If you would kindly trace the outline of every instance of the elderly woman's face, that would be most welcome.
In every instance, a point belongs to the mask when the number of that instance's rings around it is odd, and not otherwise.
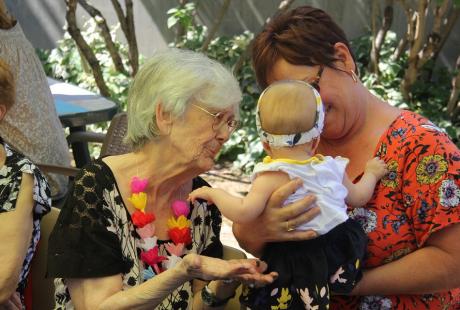
[[[214,159],[220,150],[223,144],[227,141],[234,130],[237,126],[239,122],[235,120],[235,105],[226,109],[220,110],[206,107],[198,102],[189,105],[183,117],[175,121],[172,134],[173,142],[183,158],[189,160],[193,165],[197,165],[200,170],[206,171],[210,169],[214,166]]]

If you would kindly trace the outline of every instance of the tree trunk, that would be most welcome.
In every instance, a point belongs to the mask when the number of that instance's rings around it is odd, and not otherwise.
[[[385,40],[386,35],[392,24],[393,18],[393,0],[387,0],[385,5],[383,18],[381,26],[374,38],[371,53],[371,57],[370,68],[371,72],[375,73],[375,74],[379,75],[379,71],[378,67],[380,55],[380,51],[383,44]]]
[[[460,103],[459,99],[460,89],[460,55],[459,55],[456,62],[456,66],[457,74],[456,76],[452,78],[452,88],[451,92],[447,106],[447,112],[451,119],[453,123],[459,122],[456,119],[460,112]]]
[[[131,67],[131,75],[135,76],[138,70],[139,64],[139,58],[137,42],[134,25],[133,12],[132,8],[133,4],[131,0],[125,0],[126,12],[126,17],[120,4],[117,0],[111,0],[113,6],[117,15],[122,30],[125,36],[128,43],[129,55],[129,60]]]
[[[78,0],[79,4],[85,9],[96,22],[100,30],[100,33],[103,38],[107,48],[117,71],[127,75],[128,73],[124,66],[118,50],[113,41],[110,32],[110,30],[104,17],[99,10],[98,10],[91,5],[85,0]]]
[[[376,47],[375,43],[376,41],[375,39],[377,35],[377,21],[379,17],[380,13],[379,0],[373,0],[371,6],[371,25],[372,45],[370,55],[370,61],[368,65],[368,69],[370,72],[378,74],[378,62],[375,61],[375,53]]]
[[[409,47],[410,45],[408,60],[408,66],[405,73],[401,86],[401,92],[403,97],[406,101],[410,101],[410,96],[411,88],[413,84],[416,80],[418,74],[419,64],[420,59],[419,54],[423,44],[423,37],[425,32],[426,24],[426,19],[428,7],[428,0],[419,0],[418,8],[413,14],[411,18],[411,27],[408,39]]]
[[[243,66],[252,48],[254,38],[247,46],[246,48],[240,56],[235,64],[233,68],[233,71],[234,75],[237,75]],[[281,0],[277,10],[273,16],[277,15],[277,14],[282,12],[288,10],[295,0]],[[270,18],[268,18],[262,28],[270,21]]]
[[[409,53],[408,64],[402,84],[401,88],[403,96],[406,100],[410,100],[410,91],[413,84],[417,79],[420,69],[430,60],[435,60],[434,58],[439,52],[445,41],[449,35],[453,25],[458,18],[460,9],[452,6],[449,0],[445,0],[440,4],[437,0],[434,12],[434,22],[427,40],[423,40],[426,24],[426,19],[429,1],[427,0],[419,0],[419,6],[417,11],[413,13],[414,24],[413,22],[414,29],[413,36],[409,36],[409,42],[411,46]]]
[[[413,29],[412,20],[413,10],[408,3],[404,0],[399,0],[400,4],[403,6],[404,12],[406,16],[406,22],[407,26],[405,35],[403,35],[398,44],[398,45],[393,54],[393,60],[398,60],[401,56],[406,50],[410,37],[411,39]]]
[[[90,66],[97,85],[100,91],[101,95],[106,97],[110,97],[110,92],[105,82],[99,62],[96,57],[94,53],[81,34],[81,30],[77,27],[76,18],[76,12],[77,0],[65,0],[67,5],[66,16],[66,20],[68,24],[68,31],[71,36],[74,40]]]
[[[210,43],[214,37],[221,24],[226,13],[232,0],[225,0],[220,10],[218,15],[215,20],[207,36],[205,41],[202,46],[201,50],[202,52],[206,52],[208,48]]]

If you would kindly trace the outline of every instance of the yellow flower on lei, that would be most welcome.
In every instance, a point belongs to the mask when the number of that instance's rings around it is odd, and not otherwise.
[[[147,201],[147,196],[145,192],[141,192],[139,193],[135,193],[129,198],[128,199],[134,206],[135,208],[139,210],[144,211]]]
[[[167,224],[169,229],[177,228],[181,229],[183,228],[190,227],[191,225],[191,221],[187,219],[184,215],[182,215],[177,218],[177,219],[173,217],[169,218]]]
[[[418,165],[416,169],[416,175],[417,181],[421,184],[432,184],[438,182],[448,170],[448,164],[444,157],[440,155],[436,154],[437,155],[431,155],[424,157]]]

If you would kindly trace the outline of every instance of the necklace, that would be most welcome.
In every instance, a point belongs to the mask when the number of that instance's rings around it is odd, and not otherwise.
[[[173,267],[181,260],[185,252],[185,247],[192,242],[191,235],[191,221],[187,219],[190,209],[186,201],[180,200],[174,201],[171,206],[174,214],[167,222],[168,230],[168,236],[173,241],[164,245],[168,255],[164,256],[159,255],[158,239],[155,235],[155,216],[153,212],[144,212],[147,205],[147,196],[145,189],[148,184],[148,180],[139,178],[136,176],[131,179],[131,197],[127,199],[132,203],[136,210],[131,216],[132,220],[137,232],[141,239],[140,246],[142,250],[140,255],[141,259],[144,263],[143,277],[145,281],[166,270]]]

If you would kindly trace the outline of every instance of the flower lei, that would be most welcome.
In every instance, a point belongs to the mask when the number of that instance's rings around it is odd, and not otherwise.
[[[143,270],[143,280],[147,280],[162,272],[167,269],[171,268],[181,261],[185,251],[185,247],[192,242],[191,235],[191,221],[187,219],[190,209],[186,201],[178,200],[173,202],[171,207],[175,216],[168,219],[168,236],[174,242],[165,244],[166,249],[169,254],[167,257],[159,255],[159,249],[157,243],[158,238],[155,235],[155,225],[152,223],[156,220],[154,213],[146,213],[145,208],[147,204],[147,195],[144,191],[148,183],[148,179],[140,179],[136,176],[131,179],[131,189],[132,195],[128,199],[134,206],[136,210],[131,216],[137,232],[141,239],[140,244],[142,250],[140,255],[141,259],[148,267]]]

